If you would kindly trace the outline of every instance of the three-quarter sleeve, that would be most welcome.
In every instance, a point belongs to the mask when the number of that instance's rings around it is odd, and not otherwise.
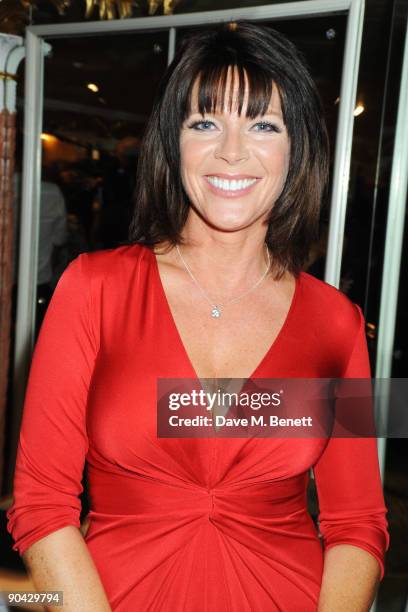
[[[60,277],[45,315],[33,353],[24,404],[14,477],[13,503],[7,512],[7,528],[15,543],[13,549],[22,555],[27,548],[39,539],[67,525],[80,526],[81,503],[79,497],[83,490],[82,481],[83,471],[88,445],[86,426],[86,408],[88,391],[98,347],[98,343],[92,318],[91,281],[88,271],[88,254],[82,254],[71,262]]]
[[[313,467],[320,509],[318,520],[325,550],[339,544],[350,544],[361,548],[372,554],[377,560],[380,566],[382,579],[384,575],[384,557],[389,545],[388,523],[386,519],[387,510],[384,501],[378,456],[376,437],[332,437],[328,442],[319,460]],[[342,378],[370,378],[371,374],[365,331],[365,322],[360,307],[355,304],[359,318],[358,329],[352,351]]]

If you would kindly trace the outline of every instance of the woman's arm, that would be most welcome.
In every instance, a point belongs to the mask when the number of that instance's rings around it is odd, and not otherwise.
[[[22,557],[35,588],[38,592],[51,591],[62,591],[63,599],[63,606],[48,605],[45,609],[58,611],[73,612],[111,612],[111,608],[95,565],[80,531],[72,525],[68,525],[42,538],[27,548]]]
[[[369,553],[363,549],[347,544],[339,544],[327,550],[324,556],[324,566],[322,582],[317,612],[365,612],[369,611],[376,594],[380,579],[380,567],[377,560]]]
[[[389,545],[389,534],[378,457],[377,443],[375,437],[334,437],[329,440],[323,453],[313,468],[319,501],[319,528],[324,544],[324,564],[318,612],[336,612],[342,610],[349,612],[365,612],[369,610],[379,583],[384,575],[384,557]],[[364,395],[372,391],[368,380],[371,376],[363,314],[358,307],[358,327],[352,352],[343,375],[343,379],[364,379],[357,388],[363,391],[361,402],[354,401],[352,407],[357,421],[368,422],[369,428],[367,433],[371,433],[371,419],[367,419],[371,402],[368,406]],[[343,404],[340,398],[338,408],[340,416],[352,405],[346,400]],[[336,431],[341,432],[341,418]],[[349,391],[356,391],[356,387],[351,386]]]
[[[15,542],[13,548],[22,556],[37,590],[63,590],[66,604],[63,609],[73,611],[104,611],[109,609],[97,570],[80,529],[80,519],[83,472],[89,445],[87,422],[87,407],[88,393],[99,345],[97,309],[93,302],[91,289],[92,283],[90,254],[82,254],[70,263],[60,278],[47,310],[34,351],[25,399],[14,478],[14,500],[7,512],[8,523],[7,528]]]

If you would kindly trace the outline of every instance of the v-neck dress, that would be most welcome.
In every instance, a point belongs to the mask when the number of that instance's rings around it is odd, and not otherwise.
[[[156,257],[149,248],[135,244],[78,255],[64,271],[53,294],[34,351],[27,388],[16,463],[13,503],[7,513],[8,529],[20,554],[41,538],[67,525],[80,526],[82,478],[86,466],[90,500],[90,524],[85,539],[114,612],[150,611],[189,612],[313,612],[317,607],[323,568],[324,550],[344,542],[362,548],[376,558],[384,576],[384,553],[390,544],[375,438],[159,438],[156,432],[157,378],[193,378],[197,377],[181,340],[161,282]],[[303,271],[298,278],[290,309],[280,332],[250,378],[370,378],[370,370],[362,310],[339,290]],[[312,467],[319,499],[319,532],[307,510],[306,491]]]

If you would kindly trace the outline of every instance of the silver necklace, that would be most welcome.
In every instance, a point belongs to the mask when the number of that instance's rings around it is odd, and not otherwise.
[[[212,307],[211,314],[212,318],[218,318],[222,315],[222,310],[226,305],[239,300],[251,292],[263,281],[270,269],[271,265],[270,254],[267,245],[265,245],[268,259],[268,263],[267,267],[265,271],[261,277],[251,288],[242,294],[236,297],[229,300],[223,304],[215,304],[209,297],[201,286],[197,279],[196,279],[188,265],[184,259],[177,244],[176,243],[176,248],[179,256],[183,264],[194,283],[195,283],[202,294]]]

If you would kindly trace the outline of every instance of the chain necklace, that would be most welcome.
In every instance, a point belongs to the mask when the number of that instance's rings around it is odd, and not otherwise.
[[[251,292],[263,281],[270,269],[271,265],[270,255],[269,250],[265,243],[268,260],[268,264],[265,271],[261,277],[249,290],[238,296],[229,300],[223,304],[214,304],[212,300],[208,296],[197,280],[186,262],[183,257],[177,244],[176,243],[176,248],[179,256],[183,264],[191,278],[207,301],[208,301],[212,308],[211,313],[212,318],[218,318],[222,315],[222,310],[226,305],[239,300]]]

